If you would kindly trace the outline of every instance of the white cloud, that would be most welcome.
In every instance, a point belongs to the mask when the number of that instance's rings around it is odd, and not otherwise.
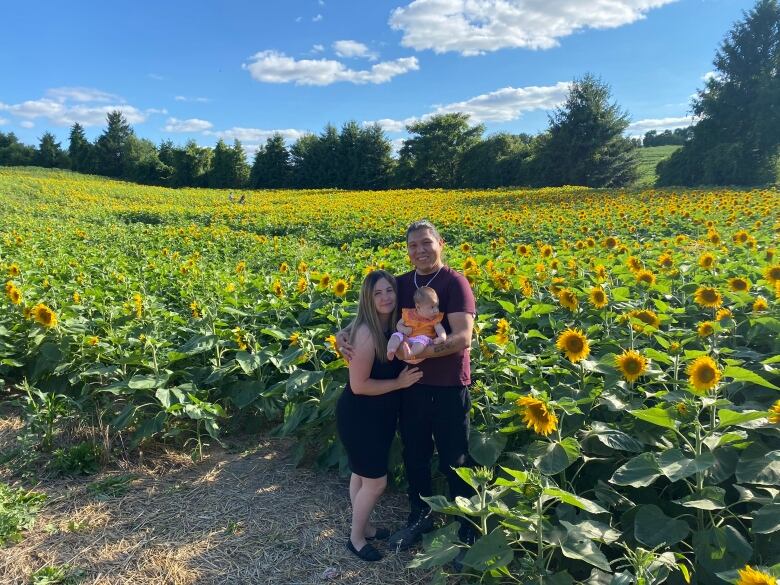
[[[340,40],[333,43],[333,47],[337,56],[347,58],[366,58],[372,61],[378,60],[378,54],[370,50],[365,44],[351,40]]]
[[[300,16],[299,16],[295,18],[295,22],[298,23],[300,23],[302,21],[302,17]]]
[[[321,14],[317,14],[316,16],[312,18],[312,22],[318,22],[322,20],[323,19],[323,15]]]
[[[5,125],[9,123],[9,120],[4,118],[0,118],[0,125]]]
[[[469,113],[472,122],[478,123],[487,121],[504,122],[517,119],[525,112],[542,109],[547,110],[554,108],[565,101],[569,88],[569,82],[559,82],[552,86],[532,86],[519,88],[507,87],[463,101],[437,107],[433,114],[460,112]]]
[[[312,48],[312,52],[315,53],[323,52],[324,50],[324,46],[321,44],[314,44]]]
[[[168,132],[201,132],[212,128],[213,124],[205,120],[194,118],[183,120],[172,117],[167,120],[167,124],[163,127],[163,131]]]
[[[126,101],[119,96],[93,88],[79,87],[61,87],[47,90],[46,95],[50,98],[62,103],[67,101],[82,102],[122,102]]]
[[[721,79],[721,74],[715,71],[708,71],[708,72],[704,74],[701,78],[701,80],[706,82],[710,80],[711,79]]]
[[[389,22],[392,28],[403,32],[402,45],[419,50],[431,49],[438,53],[453,51],[468,55],[475,55],[506,48],[548,49],[558,45],[558,40],[585,28],[600,29],[616,28],[644,18],[647,12],[677,0],[592,0],[586,3],[581,0],[414,0],[406,6],[397,8],[391,14]]]
[[[148,77],[154,80],[160,81],[165,80],[165,77],[159,74],[154,73],[150,73],[149,72]]]
[[[98,102],[111,95],[97,90],[89,90],[94,93],[80,92],[65,91],[59,91],[64,88],[53,89],[46,93],[57,98],[47,97],[35,100],[29,100],[16,104],[0,104],[0,109],[9,113],[14,116],[30,122],[39,119],[44,119],[54,126],[69,126],[77,122],[85,126],[96,126],[105,124],[107,113],[117,110],[121,111],[130,124],[143,123],[151,115],[168,113],[164,110],[151,108],[143,111],[126,103],[118,103],[94,104],[83,100],[87,97],[96,98]],[[77,102],[69,104],[69,100]]]
[[[411,117],[403,120],[381,119],[374,122],[364,122],[364,125],[375,123],[379,124],[385,131],[393,133],[405,131],[406,126],[419,120],[423,120],[437,114],[460,112],[468,114],[472,123],[491,122],[505,122],[520,118],[524,113],[535,110],[550,110],[565,101],[569,88],[569,82],[559,82],[552,86],[531,86],[519,88],[507,87],[485,94],[479,95],[464,101],[438,106],[432,111],[419,117]]]
[[[401,58],[396,60],[377,63],[368,70],[356,70],[347,68],[344,64],[338,61],[325,59],[307,59],[297,60],[282,53],[272,50],[267,50],[255,54],[249,63],[242,64],[242,68],[247,69],[255,80],[270,83],[294,83],[298,85],[311,85],[322,86],[340,82],[348,82],[356,84],[372,83],[376,84],[388,82],[395,76],[420,69],[416,57]]]
[[[24,120],[19,123],[20,126],[27,129],[33,128],[35,126],[34,122],[33,122],[29,120]]]
[[[271,130],[251,128],[234,127],[226,130],[216,131],[209,130],[202,132],[206,135],[217,137],[227,141],[231,141],[238,138],[242,143],[253,144],[264,143],[268,138],[277,133],[282,135],[286,141],[294,141],[307,133],[306,131],[295,129],[281,129]]]
[[[207,103],[211,102],[211,99],[206,97],[193,97],[178,95],[174,97],[174,101],[185,102]]]
[[[634,136],[641,135],[650,130],[671,130],[686,127],[696,123],[698,119],[692,116],[686,116],[682,117],[671,117],[652,119],[644,119],[633,122],[629,125],[626,131],[629,134]]]

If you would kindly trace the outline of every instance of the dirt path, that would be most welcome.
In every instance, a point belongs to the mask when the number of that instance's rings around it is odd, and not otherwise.
[[[350,515],[346,481],[333,474],[293,466],[284,459],[291,442],[263,437],[256,447],[242,453],[213,452],[197,465],[175,451],[156,454],[154,467],[125,464],[124,468],[107,471],[87,478],[46,480],[35,488],[50,497],[32,529],[20,543],[5,547],[0,555],[0,583],[28,583],[32,572],[46,565],[70,565],[84,572],[82,583],[151,585],[218,584],[420,584],[430,582],[429,573],[405,569],[413,554],[389,551],[380,563],[367,564],[355,559],[344,547]],[[136,476],[125,495],[101,499],[88,492],[87,485],[98,479],[131,473]],[[396,527],[404,520],[405,497],[393,492],[382,499],[375,515],[381,524]],[[12,446],[21,425],[17,419],[0,419],[0,452]],[[7,470],[0,473],[0,481],[15,483]]]

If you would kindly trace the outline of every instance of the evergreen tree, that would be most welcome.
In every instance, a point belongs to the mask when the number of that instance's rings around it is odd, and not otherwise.
[[[231,149],[221,138],[217,143],[214,149],[213,160],[213,165],[209,174],[209,186],[218,188],[231,187],[231,180],[233,169],[233,157]]]
[[[292,169],[292,173],[291,186],[295,188],[311,188],[317,186],[318,177],[317,176],[318,168],[317,152],[316,152],[319,141],[318,137],[313,134],[305,134],[298,139],[292,146],[290,150]]]
[[[91,173],[95,171],[94,166],[93,146],[87,139],[83,127],[78,123],[74,123],[70,131],[68,153],[72,170],[83,173]]]
[[[358,139],[358,151],[360,155],[360,165],[351,183],[353,189],[383,189],[388,187],[393,170],[392,147],[380,125],[374,124],[361,129]]]
[[[736,184],[745,185],[757,185],[773,181],[775,177],[775,164],[780,144],[780,5],[777,0],[759,0],[752,10],[733,26],[717,51],[714,63],[716,74],[709,79],[694,101],[692,112],[701,119],[692,129],[692,137],[685,146],[657,166],[658,181],[660,185]]]
[[[283,188],[289,186],[291,171],[291,158],[281,134],[276,133],[267,139],[265,146],[259,148],[255,156],[250,175],[250,183],[253,188]]]
[[[61,144],[57,142],[55,137],[52,133],[47,131],[41,137],[34,161],[34,165],[46,168],[65,168],[68,166],[66,156],[61,147]]]
[[[435,115],[428,119],[408,125],[406,130],[414,136],[404,141],[399,157],[400,182],[415,187],[456,187],[461,159],[466,151],[479,142],[484,129],[483,125],[469,126],[469,115],[461,113]]]
[[[130,163],[127,158],[130,139],[135,134],[121,111],[113,111],[107,114],[107,128],[97,141],[95,146],[96,164],[96,169],[99,174],[111,177],[122,177]]]
[[[131,181],[152,185],[160,185],[167,184],[174,173],[174,168],[163,163],[160,159],[156,146],[149,139],[139,139],[132,135],[127,142],[126,161],[123,177]]]
[[[249,180],[250,168],[246,159],[246,153],[241,143],[238,139],[234,139],[233,145],[231,149],[231,156],[232,164],[231,168],[230,187],[239,188],[247,187]]]
[[[566,102],[554,112],[550,119],[547,139],[537,154],[538,179],[541,184],[550,186],[579,185],[594,187],[614,187],[628,185],[637,179],[637,148],[635,143],[622,135],[629,124],[628,115],[615,103],[610,103],[610,88],[590,74],[572,83]]]

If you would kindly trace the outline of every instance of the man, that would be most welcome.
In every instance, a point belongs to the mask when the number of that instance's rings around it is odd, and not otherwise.
[[[417,288],[425,286],[433,288],[439,297],[440,310],[446,314],[442,322],[448,335],[445,342],[427,347],[417,358],[424,360],[417,365],[424,374],[420,382],[401,392],[400,430],[410,506],[410,513],[406,526],[390,537],[390,543],[401,549],[407,549],[434,527],[430,509],[420,496],[432,496],[430,468],[435,444],[439,457],[439,468],[447,479],[451,499],[457,496],[472,497],[473,491],[451,468],[470,465],[468,446],[470,399],[470,346],[476,309],[474,296],[466,277],[444,264],[442,257],[444,242],[435,226],[426,219],[410,224],[406,234],[408,256],[415,269],[398,277],[398,308],[414,308],[413,296]],[[458,534],[463,542],[473,542],[474,535],[472,527],[464,519]],[[348,359],[351,352],[345,336],[340,334],[338,342]],[[398,357],[411,357],[407,347],[402,346]]]

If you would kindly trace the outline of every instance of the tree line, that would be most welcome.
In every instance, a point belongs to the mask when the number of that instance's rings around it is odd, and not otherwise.
[[[598,187],[628,185],[636,179],[638,141],[622,136],[629,123],[627,113],[611,100],[609,87],[601,80],[589,75],[572,82],[567,101],[552,114],[548,130],[537,135],[501,133],[485,137],[485,126],[471,123],[465,113],[438,114],[407,125],[408,137],[395,157],[385,132],[376,124],[364,126],[350,120],[339,129],[329,124],[318,134],[305,134],[288,147],[280,133],[272,135],[257,151],[250,165],[239,139],[229,145],[220,139],[212,149],[190,141],[182,146],[165,141],[158,145],[137,136],[120,111],[109,112],[105,129],[93,143],[86,138],[83,126],[77,123],[70,128],[68,149],[64,149],[51,132],[44,133],[37,148],[22,144],[13,133],[0,134],[0,165],[32,165],[67,169],[148,184],[178,187],[255,188],[337,188],[348,189],[497,187],[502,186],[554,186],[576,184]]]
[[[320,134],[305,134],[288,147],[282,135],[274,134],[257,150],[250,165],[240,140],[229,145],[220,139],[214,148],[200,146],[193,140],[182,146],[167,140],[158,145],[137,136],[120,111],[108,113],[106,130],[93,142],[87,140],[82,126],[76,122],[70,130],[68,150],[64,150],[53,134],[45,131],[37,148],[22,144],[13,133],[0,134],[0,165],[33,165],[62,168],[149,184],[176,187],[385,189],[390,188],[487,188],[503,186],[559,186],[622,187],[636,181],[639,146],[680,145],[670,158],[657,164],[658,185],[759,185],[775,181],[780,135],[780,7],[777,0],[761,0],[731,29],[716,53],[715,70],[692,103],[697,122],[688,128],[646,133],[643,141],[623,136],[629,125],[629,115],[612,100],[609,85],[589,74],[572,82],[566,101],[551,113],[547,130],[536,135],[500,133],[485,137],[483,124],[471,124],[468,115],[460,113],[437,114],[412,123],[396,157],[390,142],[379,125],[363,126],[352,120],[338,129],[329,123]]]

